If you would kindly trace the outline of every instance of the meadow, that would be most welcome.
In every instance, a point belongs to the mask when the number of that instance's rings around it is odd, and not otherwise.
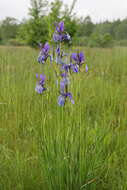
[[[73,105],[68,102],[65,107],[59,107],[57,104],[58,91],[55,80],[51,71],[50,65],[45,66],[44,71],[41,64],[40,66],[37,62],[38,51],[27,47],[1,47],[0,48],[0,190],[93,190],[127,190],[127,48],[118,47],[114,48],[101,49],[97,48],[81,48],[86,56],[86,62],[90,68],[88,73],[83,72],[74,76],[70,86],[75,104]],[[48,90],[41,96],[35,92],[36,79],[35,74],[45,72],[46,75],[47,85]]]

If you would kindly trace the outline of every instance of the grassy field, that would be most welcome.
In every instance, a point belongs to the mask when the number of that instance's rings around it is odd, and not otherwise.
[[[89,190],[127,190],[127,48],[99,49],[83,49],[87,58],[86,62],[89,66],[89,73],[83,73],[75,75],[71,81],[70,87],[75,101],[75,105],[69,103],[64,107],[59,107],[57,104],[58,90],[50,66],[47,66],[43,69],[41,65],[37,64],[37,60],[38,51],[28,48],[0,47],[0,190],[78,190],[82,189]],[[42,96],[35,93],[36,78],[35,73],[45,73],[47,77],[47,85],[48,90]]]

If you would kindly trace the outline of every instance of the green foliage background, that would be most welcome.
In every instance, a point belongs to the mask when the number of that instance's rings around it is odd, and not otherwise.
[[[78,18],[74,12],[74,8],[76,5],[77,0],[73,0],[71,6],[66,5],[65,6],[61,0],[56,0],[49,2],[46,0],[31,0],[31,6],[28,11],[29,19],[23,20],[20,22],[13,18],[8,17],[1,21],[0,26],[0,44],[7,45],[29,45],[33,47],[37,47],[38,41],[43,43],[46,41],[50,41],[52,37],[52,33],[54,32],[54,26],[56,22],[63,21],[66,23],[66,31],[73,37],[72,44],[76,46],[104,47],[121,46],[127,46],[127,19],[120,20],[120,19],[112,21],[106,21],[99,23],[93,23],[89,16]]]

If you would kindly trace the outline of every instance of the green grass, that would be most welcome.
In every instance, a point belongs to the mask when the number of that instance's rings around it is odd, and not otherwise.
[[[28,48],[0,47],[0,190],[78,190],[82,189],[89,190],[127,190],[127,48],[99,49],[91,49],[83,48],[86,55],[86,62],[89,66],[89,73],[82,73],[79,75],[75,75],[71,82],[70,87],[75,103],[74,105],[68,103],[62,108],[57,105],[58,90],[50,66],[46,65],[43,72],[43,67],[36,62],[38,51]],[[36,80],[35,73],[46,73],[47,79],[47,85],[48,89],[42,96],[35,93]]]

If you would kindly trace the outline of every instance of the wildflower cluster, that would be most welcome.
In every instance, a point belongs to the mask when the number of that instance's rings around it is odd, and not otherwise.
[[[55,42],[59,42],[68,41],[71,39],[69,34],[68,33],[64,31],[64,22],[61,22],[56,24],[56,29],[53,35],[53,39]]]
[[[51,65],[57,67],[58,71],[58,72],[55,71],[56,76],[58,79],[60,87],[60,90],[58,90],[59,96],[58,94],[58,99],[57,101],[59,106],[64,106],[67,101],[70,100],[71,103],[74,104],[74,102],[72,94],[69,90],[70,80],[70,76],[74,73],[79,73],[82,66],[84,64],[85,58],[84,54],[81,52],[74,53],[70,54],[65,53],[63,50],[63,44],[66,42],[70,42],[71,38],[69,34],[65,31],[64,24],[64,22],[60,22],[55,25],[55,31],[53,35],[53,40],[56,44],[55,56],[50,55],[50,47],[48,43],[47,42],[44,44],[45,45],[39,44],[41,49],[38,58],[38,62],[44,64],[45,64],[48,58],[50,58],[50,62],[53,64]],[[46,90],[45,85],[45,77],[42,73],[39,77],[38,73],[36,77],[38,80],[35,90],[38,94],[41,94]],[[85,69],[85,71],[88,72],[88,67],[86,64]],[[69,58],[69,59],[66,58],[70,57]]]

